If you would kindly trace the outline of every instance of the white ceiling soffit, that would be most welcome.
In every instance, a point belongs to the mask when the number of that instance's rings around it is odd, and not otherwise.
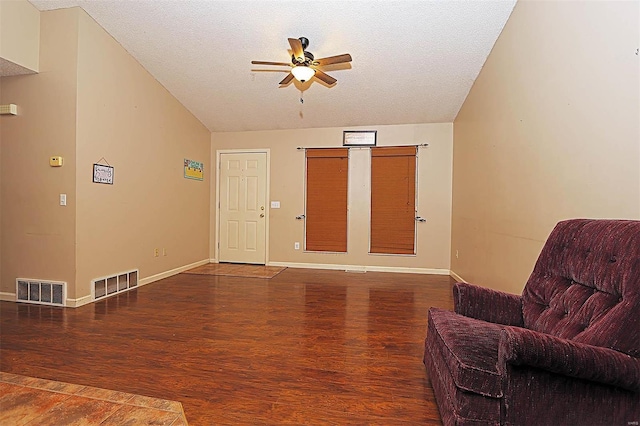
[[[515,0],[492,1],[256,1],[177,0],[29,0],[40,10],[81,6],[212,132],[329,127],[349,127],[394,124],[453,122],[458,112],[515,5]],[[339,81],[330,88],[314,79],[304,85],[293,83],[281,88],[277,83],[285,77],[288,68],[251,65],[251,60],[290,62],[288,38],[303,37],[310,39],[308,50],[318,58],[348,53],[354,58],[349,67],[325,68],[327,73]]]

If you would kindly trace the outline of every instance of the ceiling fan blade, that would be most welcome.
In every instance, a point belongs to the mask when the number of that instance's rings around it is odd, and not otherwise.
[[[257,65],[266,65],[285,66],[291,66],[291,64],[289,63],[278,62],[262,61],[251,61],[252,64]]]
[[[334,85],[337,81],[336,79],[317,69],[315,71],[315,77],[329,85]]]
[[[283,80],[279,82],[279,85],[285,85],[292,81],[294,77],[292,73],[289,73]]]
[[[292,38],[288,38],[289,43],[291,47],[294,57],[299,59],[304,62],[305,57],[304,52],[301,41],[298,39]]]
[[[321,66],[335,64],[350,62],[352,61],[352,58],[350,54],[344,54],[340,55],[335,56],[318,59],[314,61],[314,65],[316,62],[318,66]]]

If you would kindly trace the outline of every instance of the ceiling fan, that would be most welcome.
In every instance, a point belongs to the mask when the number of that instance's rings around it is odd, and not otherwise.
[[[315,59],[312,53],[305,50],[309,44],[309,40],[303,36],[297,39],[293,38],[287,38],[293,53],[291,57],[291,63],[263,61],[252,61],[251,63],[255,65],[264,65],[287,66],[292,67],[288,75],[278,84],[285,85],[292,81],[294,78],[303,83],[315,77],[329,85],[335,84],[338,81],[317,68],[329,65],[352,62],[351,54],[346,54],[338,55],[319,59]]]

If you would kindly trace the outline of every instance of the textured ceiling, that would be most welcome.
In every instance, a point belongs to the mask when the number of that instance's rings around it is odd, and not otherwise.
[[[108,32],[211,131],[234,131],[446,122],[453,121],[492,48],[515,4],[515,0],[493,1],[281,1],[149,0],[29,0],[40,10],[80,6]],[[323,69],[339,81],[329,88],[315,79],[303,85],[296,82],[281,88],[277,84],[286,74],[287,68],[250,65],[251,60],[290,62],[288,39],[303,36],[311,40],[308,49],[317,58],[348,53],[354,58],[350,66],[335,66]]]

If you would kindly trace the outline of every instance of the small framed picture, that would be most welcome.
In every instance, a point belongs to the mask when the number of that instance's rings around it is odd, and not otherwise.
[[[369,131],[343,131],[343,146],[376,146],[376,141],[377,131],[373,130]]]
[[[184,159],[184,177],[188,179],[192,179],[202,181],[203,179],[203,163],[188,159]]]
[[[93,183],[109,184],[113,185],[114,169],[112,166],[97,164],[93,164]]]

